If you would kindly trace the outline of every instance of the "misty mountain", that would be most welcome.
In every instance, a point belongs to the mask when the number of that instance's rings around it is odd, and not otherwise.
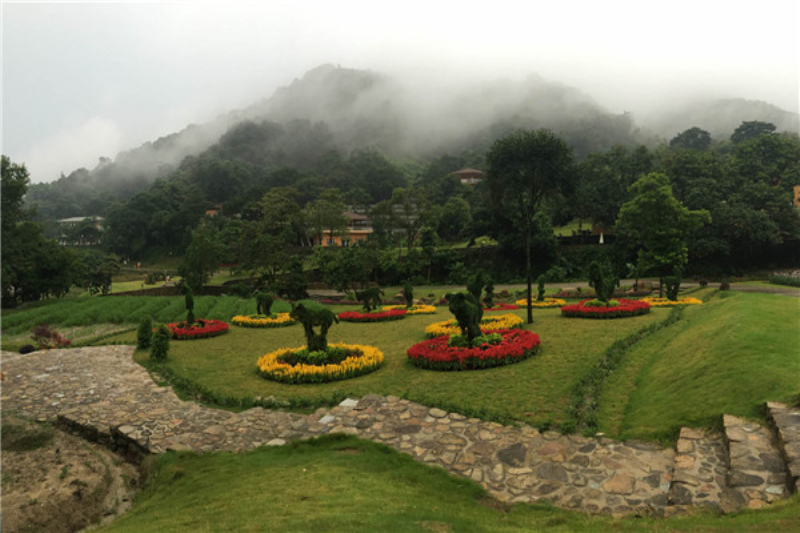
[[[302,172],[313,171],[317,160],[334,151],[346,156],[356,151],[373,150],[392,160],[423,163],[443,154],[483,154],[499,136],[520,128],[549,128],[572,144],[577,158],[621,144],[656,144],[659,140],[652,132],[666,140],[695,125],[709,131],[716,140],[725,139],[744,120],[760,120],[774,123],[779,130],[796,129],[797,116],[762,102],[734,100],[700,103],[648,118],[641,131],[630,114],[612,114],[586,94],[574,88],[533,75],[521,80],[452,80],[449,84],[412,76],[394,78],[378,72],[321,65],[252,105],[220,116],[208,123],[195,125],[117,155],[114,162],[103,158],[94,170],[80,169],[50,184],[33,184],[26,201],[39,205],[39,219],[102,214],[115,202],[128,199],[157,179],[183,174],[206,155],[247,166],[253,175],[262,175],[288,166]]]
[[[773,123],[776,127],[776,131],[786,131],[797,132],[799,127],[798,114],[786,111],[766,102],[735,98],[725,99],[696,101],[655,112],[646,117],[641,118],[643,125],[663,138],[667,140],[692,127],[698,127],[709,132],[713,140],[718,141],[727,140],[736,128],[744,121],[759,121]]]

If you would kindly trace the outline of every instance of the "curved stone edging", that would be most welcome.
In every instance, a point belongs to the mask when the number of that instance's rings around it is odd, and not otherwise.
[[[133,346],[107,346],[38,352],[22,356],[2,352],[2,368],[7,378],[2,390],[2,407],[39,420],[60,421],[118,447],[125,446],[132,455],[178,450],[205,452],[217,450],[242,451],[265,445],[282,445],[289,441],[340,432],[379,442],[428,464],[441,466],[450,472],[479,482],[498,500],[514,502],[551,501],[555,506],[591,513],[664,515],[668,506],[676,452],[650,443],[562,435],[554,431],[540,432],[530,426],[510,427],[429,407],[395,397],[369,395],[359,400],[349,399],[330,409],[320,408],[312,416],[255,408],[237,414],[180,400],[171,388],[158,386],[132,358]]]

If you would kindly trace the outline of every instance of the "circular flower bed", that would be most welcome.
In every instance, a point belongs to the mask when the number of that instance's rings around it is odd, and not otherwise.
[[[289,313],[276,313],[278,314],[266,315],[255,314],[249,315],[239,315],[232,317],[231,322],[235,325],[244,327],[259,328],[271,328],[289,326],[295,324],[296,320],[292,319]]]
[[[261,357],[257,363],[259,372],[264,378],[285,383],[317,383],[343,380],[366,374],[377,370],[383,362],[383,354],[376,347],[365,345],[352,345],[338,343],[330,344],[327,352],[309,352],[305,346],[297,348],[282,348]]]
[[[547,308],[560,307],[566,304],[565,300],[557,298],[545,298],[541,302],[537,300],[532,300],[532,308]],[[523,298],[515,302],[517,305],[523,308],[527,308],[527,299]]]
[[[481,321],[480,328],[482,332],[493,330],[518,328],[524,323],[523,319],[513,314],[507,314],[494,317],[484,317]],[[425,335],[429,338],[443,336],[449,336],[460,335],[461,331],[455,319],[431,324],[425,330]]]
[[[650,312],[650,304],[644,301],[636,300],[619,299],[609,301],[609,305],[607,306],[596,300],[584,300],[577,304],[566,305],[561,308],[561,314],[566,317],[589,318],[619,318],[636,316],[648,313]]]
[[[427,305],[421,304],[419,305],[413,305],[410,307],[406,307],[403,305],[389,305],[381,307],[382,311],[399,310],[405,310],[407,315],[424,314],[432,314],[436,313],[436,308],[431,305]]]
[[[486,331],[486,337],[494,339],[470,348],[451,345],[451,339],[447,336],[441,336],[415,344],[406,352],[410,360],[415,366],[435,370],[470,370],[488,368],[516,363],[536,353],[540,344],[540,339],[538,335],[526,330],[508,330]]]
[[[483,308],[484,312],[500,311],[515,310],[519,309],[519,305],[511,304],[500,303],[496,304],[490,308],[486,307]]]
[[[178,340],[186,340],[213,337],[227,333],[229,327],[226,322],[215,320],[197,319],[194,323],[188,324],[184,322],[170,324],[166,324],[167,328],[172,332],[172,338]]]
[[[700,300],[693,297],[684,297],[680,298],[676,301],[673,301],[666,298],[652,297],[641,298],[641,301],[647,302],[653,307],[662,307],[682,305],[698,305],[704,303]]]
[[[352,322],[378,322],[383,321],[396,320],[404,318],[406,314],[405,308],[386,311],[381,311],[364,313],[356,311],[346,311],[338,314],[338,318],[343,321]]]

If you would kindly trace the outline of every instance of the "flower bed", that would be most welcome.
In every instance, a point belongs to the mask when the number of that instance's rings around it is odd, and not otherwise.
[[[356,311],[347,311],[340,313],[337,315],[340,320],[350,322],[378,322],[383,321],[396,320],[404,318],[406,314],[406,310],[404,309],[396,309],[387,311],[383,311],[364,313]]]
[[[557,298],[544,298],[543,302],[534,299],[531,303],[533,308],[547,308],[560,307],[566,304],[565,300]],[[523,308],[527,308],[527,299],[522,298],[514,303]]]
[[[393,305],[383,306],[382,309],[383,311],[396,310],[400,309],[405,310],[407,315],[424,314],[432,314],[436,313],[436,308],[431,305],[427,305],[422,304],[418,305],[414,305],[408,308],[402,305]]]
[[[524,323],[523,319],[513,314],[506,314],[494,317],[484,317],[481,321],[480,328],[482,332],[493,330],[510,329],[519,328]],[[429,338],[444,336],[460,335],[461,331],[455,319],[434,323],[425,328],[425,336]]]
[[[215,320],[197,319],[194,323],[188,324],[185,322],[166,324],[167,328],[172,332],[172,338],[176,340],[187,340],[213,337],[227,333],[229,327],[226,322]]]
[[[415,366],[435,370],[470,370],[488,368],[516,363],[536,353],[540,344],[540,339],[538,335],[526,330],[512,329],[514,330],[493,330],[484,332],[488,334],[496,333],[502,335],[502,341],[497,344],[484,344],[468,348],[450,346],[450,336],[441,336],[415,344],[406,352],[410,360]]]
[[[262,328],[271,328],[289,326],[295,324],[296,320],[292,319],[289,313],[279,313],[271,315],[261,315],[257,314],[247,315],[239,315],[235,316],[230,320],[233,324],[241,327]]]
[[[650,304],[644,301],[638,300],[617,299],[610,302],[616,301],[618,305],[594,305],[595,300],[584,300],[577,304],[566,305],[561,308],[561,314],[566,317],[581,318],[621,318],[642,315],[650,312]]]
[[[500,304],[496,304],[490,308],[486,307],[483,308],[484,312],[503,311],[511,310],[515,310],[519,309],[519,306],[514,304],[498,303]]]
[[[382,352],[373,346],[337,343],[329,345],[329,350],[334,353],[329,360],[322,359],[307,351],[306,346],[302,346],[298,348],[283,348],[262,356],[257,363],[259,372],[265,379],[286,383],[318,383],[342,380],[360,376],[377,370],[381,365],[384,358]],[[298,358],[298,354],[306,355]]]
[[[653,307],[665,307],[683,305],[698,305],[704,303],[700,300],[693,297],[684,297],[680,298],[676,301],[673,301],[666,298],[652,297],[648,297],[640,300],[649,303]]]

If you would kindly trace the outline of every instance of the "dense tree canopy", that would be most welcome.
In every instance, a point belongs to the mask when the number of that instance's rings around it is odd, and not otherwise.
[[[537,225],[537,216],[542,202],[546,197],[571,193],[573,185],[572,150],[566,142],[548,130],[530,131],[522,130],[507,136],[495,142],[486,157],[488,171],[486,181],[498,220],[508,220],[521,231],[525,255],[525,266],[529,302],[531,298],[532,277],[531,272],[531,240]],[[532,311],[529,303],[528,310],[528,323],[532,323]]]
[[[63,296],[71,287],[73,280],[72,266],[76,259],[76,254],[43,236],[41,226],[30,220],[31,212],[23,207],[23,199],[29,184],[29,175],[25,166],[13,163],[5,156],[0,156],[0,172],[2,183],[2,268],[2,297],[4,306],[12,306],[21,302],[35,300],[52,295],[58,297]]]
[[[657,272],[661,277],[677,269],[682,269],[688,261],[687,239],[711,220],[707,210],[691,210],[682,205],[674,196],[668,176],[661,173],[650,173],[636,181],[630,188],[631,200],[625,203],[620,210],[617,228],[621,238],[638,249],[638,256],[642,263]]]
[[[698,150],[706,150],[711,146],[712,140],[711,136],[709,132],[697,127],[693,127],[679,134],[670,141],[669,146],[672,148],[680,148]]]

